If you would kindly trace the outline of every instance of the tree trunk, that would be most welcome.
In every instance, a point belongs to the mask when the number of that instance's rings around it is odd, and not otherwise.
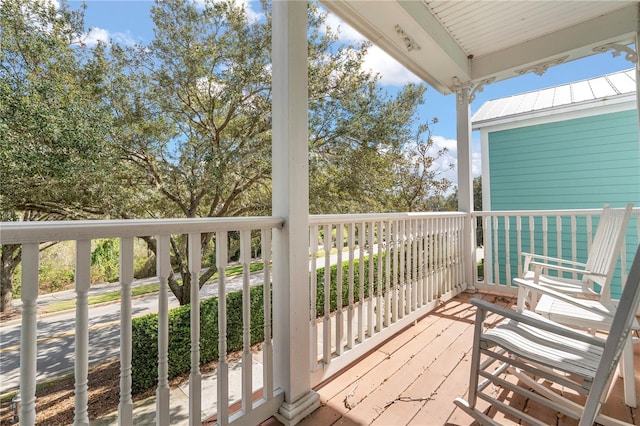
[[[182,280],[182,285],[177,281],[173,273],[170,274],[168,282],[169,287],[178,301],[181,306],[183,305],[190,304],[190,287],[190,274],[188,271],[184,272],[184,271],[180,273]]]
[[[12,303],[13,299],[13,282],[12,278],[16,268],[20,262],[21,258],[21,246],[16,244],[12,244],[8,245],[3,245],[1,249],[1,262],[0,285],[0,314],[8,314],[12,312],[14,308]]]

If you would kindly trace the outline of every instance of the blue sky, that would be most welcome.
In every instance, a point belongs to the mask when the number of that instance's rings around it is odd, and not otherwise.
[[[482,92],[478,93],[471,107],[472,114],[478,110],[483,103],[489,100],[594,77],[626,69],[632,68],[633,64],[625,60],[623,56],[614,58],[610,53],[596,55],[550,68],[542,77],[532,73],[487,85]],[[86,0],[87,8],[85,15],[85,25],[93,29],[90,40],[111,38],[124,43],[149,42],[153,37],[153,25],[148,12],[154,2],[147,0],[132,1],[114,0]],[[420,120],[425,121],[437,116],[439,122],[432,129],[436,145],[449,148],[449,156],[442,159],[442,168],[445,163],[455,162],[456,150],[455,95],[443,96],[434,89],[428,87],[425,104],[420,111]],[[365,65],[383,76],[381,82],[391,94],[405,83],[420,81],[374,45],[367,58]],[[333,28],[340,27],[343,38],[351,40],[361,39],[361,36],[333,15],[327,23]],[[473,138],[474,164],[474,175],[480,175],[480,151],[479,134],[474,133]],[[254,6],[259,10],[259,5],[244,3],[250,15]],[[455,182],[456,178],[454,170],[445,175]],[[80,6],[81,2],[71,0],[70,5],[75,8]]]

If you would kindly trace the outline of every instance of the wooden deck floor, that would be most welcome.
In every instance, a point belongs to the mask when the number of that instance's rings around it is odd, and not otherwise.
[[[301,422],[303,426],[335,425],[471,425],[474,421],[452,403],[457,396],[466,396],[468,383],[470,353],[473,330],[474,310],[468,302],[470,295],[460,295],[391,339],[328,383],[322,385],[316,389],[320,396],[322,406]],[[636,424],[640,423],[640,410],[628,408],[622,401],[622,380],[617,378],[603,411],[609,415]],[[509,403],[527,404],[526,410],[550,425],[567,425],[578,424],[572,419],[563,417],[530,401],[513,401]],[[513,304],[513,300],[493,295],[474,295],[507,306]],[[636,346],[636,386],[640,385],[640,348]],[[505,425],[518,424],[512,419],[490,412],[495,419]],[[275,421],[266,424],[279,424]]]

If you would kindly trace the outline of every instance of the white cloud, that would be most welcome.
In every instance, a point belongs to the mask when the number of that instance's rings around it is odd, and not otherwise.
[[[126,45],[132,45],[136,43],[132,36],[128,33],[117,32],[111,33],[108,30],[96,27],[94,27],[89,30],[89,32],[83,35],[82,40],[86,45],[90,46],[94,46],[100,41],[107,43],[110,40]]]
[[[250,2],[247,0],[234,0],[237,4],[242,5],[248,18],[249,22],[259,21],[265,18],[264,13],[261,8],[257,11],[252,8]]]
[[[438,160],[434,164],[434,169],[444,171],[440,176],[446,178],[457,186],[458,179],[457,160],[457,141],[454,139],[450,139],[437,135],[432,137],[435,150],[439,150],[446,147],[448,151]],[[472,153],[472,173],[473,177],[481,176],[481,156],[480,152],[474,151]],[[449,169],[450,164],[454,165],[453,169]]]
[[[341,40],[356,42],[358,42],[366,40],[364,36],[363,36],[337,16],[331,13],[330,12],[327,16],[325,23],[325,27],[320,30],[326,33],[326,27],[330,27],[332,31],[339,34]]]
[[[410,83],[419,83],[422,81],[410,71],[377,46],[373,45],[369,50],[365,58],[363,66],[375,72],[380,73],[381,77],[380,83],[384,85],[398,86]]]
[[[368,51],[363,64],[363,68],[380,74],[381,78],[380,82],[382,85],[399,86],[411,83],[419,83],[421,80],[376,45],[373,45]],[[339,34],[340,40],[354,42],[359,42],[367,39],[335,15],[329,12],[324,26],[321,30],[326,32],[326,27],[330,27],[335,32]]]

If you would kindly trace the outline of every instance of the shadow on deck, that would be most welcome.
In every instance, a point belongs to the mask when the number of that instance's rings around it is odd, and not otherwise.
[[[305,426],[330,425],[474,425],[474,420],[452,403],[457,396],[466,396],[469,377],[469,366],[475,309],[468,303],[469,297],[479,297],[504,306],[511,306],[515,300],[506,297],[487,294],[468,295],[462,294],[448,302],[389,340],[331,380],[314,389],[320,394],[322,406],[300,423]],[[576,425],[577,421],[550,410],[531,400],[512,397],[511,393],[496,388],[495,392],[503,392],[503,397],[510,404],[518,404],[545,424],[554,425]],[[617,377],[602,412],[632,424],[640,422],[640,410],[624,406],[622,379]],[[498,422],[505,425],[518,424],[517,420],[496,412],[480,400],[479,405]],[[640,363],[640,348],[635,345],[636,386],[640,385],[640,375],[637,370]],[[279,425],[278,421],[272,418],[264,425]]]

